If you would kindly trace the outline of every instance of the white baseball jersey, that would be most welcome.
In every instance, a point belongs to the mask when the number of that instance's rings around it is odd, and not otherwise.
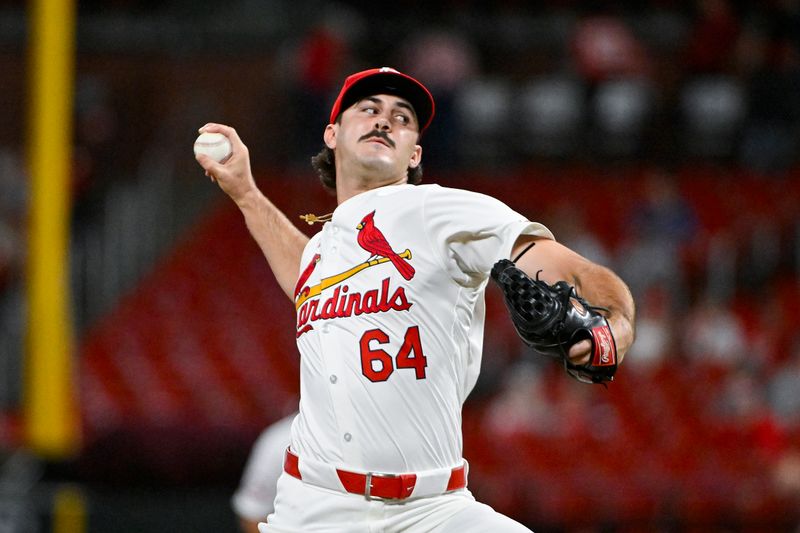
[[[500,258],[508,258],[518,235],[527,234],[553,238],[548,229],[527,219],[496,199],[476,193],[433,185],[386,186],[357,195],[340,204],[322,230],[309,241],[303,253],[295,299],[297,311],[297,342],[301,355],[301,410],[292,427],[292,449],[300,456],[354,470],[396,473],[424,471],[462,464],[461,409],[479,374],[484,324],[484,292],[492,265]]]

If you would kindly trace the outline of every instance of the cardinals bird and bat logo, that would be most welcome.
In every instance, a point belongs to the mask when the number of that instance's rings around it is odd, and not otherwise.
[[[373,257],[383,257],[388,259],[406,280],[411,280],[415,272],[414,268],[408,263],[406,259],[397,254],[391,247],[382,232],[375,226],[374,219],[375,211],[373,210],[364,217],[357,227],[358,230],[357,241],[362,248],[371,253]]]
[[[312,275],[321,258],[320,254],[315,254],[300,275],[294,291],[296,308],[298,316],[297,329],[297,337],[314,328],[310,323],[320,319],[340,318],[369,313],[386,312],[392,310],[408,310],[412,305],[407,299],[404,287],[400,286],[392,290],[389,277],[382,280],[380,288],[359,292],[349,292],[349,287],[344,282],[365,269],[388,263],[406,280],[410,281],[414,276],[416,271],[409,261],[412,257],[411,251],[406,249],[399,253],[394,250],[385,236],[375,224],[374,218],[377,211],[373,210],[364,216],[357,226],[357,242],[369,255],[366,260],[338,274],[321,279],[319,283],[310,286],[306,283]],[[323,290],[335,287],[331,297],[323,301],[317,298]]]

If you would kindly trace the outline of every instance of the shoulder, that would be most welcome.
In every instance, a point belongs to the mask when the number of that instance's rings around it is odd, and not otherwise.
[[[462,212],[467,213],[475,211],[495,210],[510,211],[510,209],[506,203],[492,196],[474,191],[464,189],[442,186],[435,184],[417,186],[424,197],[424,201],[426,205],[431,207],[438,206],[452,210],[457,209]]]

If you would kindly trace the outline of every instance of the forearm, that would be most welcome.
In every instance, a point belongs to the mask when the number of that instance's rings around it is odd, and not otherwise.
[[[579,295],[592,304],[608,308],[607,318],[611,327],[617,346],[620,363],[624,358],[625,354],[630,347],[634,340],[635,306],[633,298],[627,285],[614,273],[609,269],[587,261],[574,273],[573,282]]]
[[[272,270],[281,288],[288,297],[293,300],[294,296],[294,287],[300,267],[300,263],[303,250],[309,239],[267,198],[258,189],[254,189],[243,198],[236,202],[244,217],[248,230],[260,248]]]
[[[514,257],[523,251],[532,242],[537,243],[518,259],[517,266],[532,277],[538,277],[550,284],[563,280],[575,286],[578,294],[591,304],[609,309],[607,317],[614,335],[621,361],[634,340],[635,306],[631,293],[626,284],[611,270],[588,260],[573,251],[554,241],[547,239],[533,239],[522,237],[514,249]]]

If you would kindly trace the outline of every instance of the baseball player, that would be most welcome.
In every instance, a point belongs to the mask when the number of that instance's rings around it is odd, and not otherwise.
[[[599,313],[591,304],[604,306],[601,324],[562,343],[565,366],[574,377],[596,379],[592,371],[620,361],[633,341],[634,304],[626,285],[610,270],[590,262],[555,241],[550,231],[489,196],[430,184],[420,186],[422,154],[419,138],[434,117],[434,98],[420,81],[385,66],[349,75],[333,105],[322,151],[312,160],[325,186],[335,190],[338,205],[330,216],[306,216],[308,222],[322,222],[322,229],[309,239],[258,189],[251,174],[247,149],[232,127],[207,123],[200,131],[225,133],[231,140],[234,154],[222,165],[200,154],[197,161],[239,207],[251,233],[297,312],[295,335],[301,356],[301,401],[278,486],[274,512],[259,526],[261,533],[331,531],[352,532],[521,532],[529,529],[475,500],[467,488],[468,466],[462,455],[461,409],[479,374],[484,320],[484,292],[491,276],[503,287],[518,283],[526,295],[534,282],[569,288],[561,297],[525,304],[530,312],[508,305],[522,339],[533,346],[545,345],[529,334],[544,330],[532,321],[541,310],[556,304],[560,332],[566,315],[572,320]]]
[[[276,421],[263,431],[254,444],[247,462],[239,485],[232,498],[232,506],[239,519],[242,533],[258,533],[257,525],[273,511],[277,480],[283,469],[284,454],[291,441],[291,425],[296,413]]]

